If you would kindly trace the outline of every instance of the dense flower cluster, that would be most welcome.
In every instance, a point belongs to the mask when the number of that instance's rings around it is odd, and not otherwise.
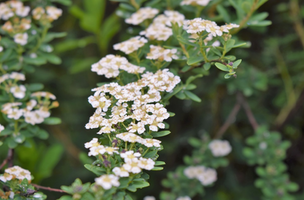
[[[119,186],[118,181],[119,177],[129,177],[130,173],[135,174],[139,173],[143,170],[149,170],[154,169],[155,161],[150,158],[144,158],[143,151],[139,151],[139,146],[141,149],[156,148],[160,148],[160,141],[145,134],[157,131],[166,127],[163,121],[170,116],[165,107],[160,102],[162,92],[171,92],[176,85],[180,82],[180,78],[166,69],[159,70],[155,73],[149,72],[144,73],[138,81],[122,85],[113,82],[93,89],[95,93],[88,98],[89,103],[96,109],[95,112],[86,125],[87,129],[99,128],[98,134],[114,134],[114,141],[111,146],[103,145],[97,138],[93,138],[90,142],[85,143],[85,147],[89,149],[88,156],[103,156],[105,166],[109,167],[106,161],[107,156],[119,156],[123,161],[120,166],[111,167],[112,175],[104,175],[96,179],[96,184],[101,186],[105,189],[109,189],[113,186]],[[127,65],[136,66],[128,62],[126,58],[112,55],[108,55],[98,62],[92,65],[92,71],[105,75],[107,77],[114,77],[119,75],[119,68],[131,73],[135,71],[142,73],[145,69],[139,67],[135,70],[127,70]],[[120,147],[116,144],[125,144]]]
[[[28,43],[29,34],[27,32],[31,27],[30,6],[24,6],[23,2],[14,0],[12,0],[4,3],[0,3],[0,19],[7,21],[0,27],[12,36],[13,36],[15,43],[19,44],[23,46]],[[53,6],[47,6],[45,9],[41,7],[37,7],[32,11],[32,15],[33,19],[38,20],[45,24],[45,23],[49,23],[57,19],[62,14],[62,10],[57,8]]]
[[[140,32],[140,35],[144,35],[148,38],[152,40],[156,40],[165,41],[172,35],[171,23],[177,23],[180,25],[182,25],[185,18],[184,15],[183,15],[176,11],[165,11],[164,14],[158,16],[154,19],[152,24],[145,30]]]
[[[216,140],[214,140],[209,143],[209,148],[214,156],[217,157],[228,155],[231,151],[232,149],[228,141]]]
[[[125,53],[125,54],[129,54],[137,50],[141,47],[144,46],[145,43],[147,43],[147,39],[144,38],[139,36],[135,36],[137,37],[133,37],[126,41],[116,44],[113,46],[115,50],[119,50]]]
[[[12,167],[5,169],[5,173],[4,174],[0,176],[0,180],[3,182],[6,182],[11,180],[16,179],[22,180],[26,178],[30,183],[31,179],[31,175],[30,171],[24,169],[18,166],[13,166],[15,167]]]
[[[216,170],[212,169],[213,168],[208,168],[204,166],[189,166],[184,170],[184,174],[190,179],[196,178],[197,179],[201,182],[201,184],[206,186],[211,184],[217,180],[217,175]]]
[[[120,72],[119,70],[123,70],[129,72],[127,73],[138,74],[143,73],[145,69],[144,67],[140,67],[132,64],[128,62],[128,60],[124,57],[117,56],[111,55],[107,55],[107,56],[103,58],[98,62],[93,64],[91,68],[92,71],[97,73],[99,75],[105,75],[105,77],[109,78],[116,77],[118,76]]]
[[[240,26],[236,24],[228,24],[220,26],[219,26],[214,22],[212,21],[199,18],[194,18],[196,19],[189,20],[185,20],[184,24],[184,28],[188,33],[193,34],[198,34],[204,31],[208,32],[209,33],[214,37],[223,35],[223,33],[229,33],[229,30],[233,28],[237,28]]]
[[[177,51],[177,49],[166,49],[159,46],[150,45],[150,51],[147,55],[146,58],[149,59],[164,61],[171,62],[173,58],[174,59],[178,59],[178,56],[176,55]]]
[[[211,1],[209,0],[183,0],[181,3],[181,5],[191,5],[195,6],[199,5],[200,6],[204,6],[209,5],[207,4]]]
[[[154,16],[158,14],[159,11],[157,9],[148,7],[143,7],[145,8],[140,8],[137,12],[131,15],[131,17],[126,19],[125,22],[129,24],[137,25],[143,22],[144,20],[154,18]]]

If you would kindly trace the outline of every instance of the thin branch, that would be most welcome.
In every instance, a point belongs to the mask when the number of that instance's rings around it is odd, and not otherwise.
[[[250,107],[247,102],[244,96],[240,93],[239,92],[238,96],[247,116],[250,123],[254,130],[256,130],[258,127],[259,126],[252,112]]]
[[[60,189],[58,189],[47,187],[42,186],[35,184],[30,184],[32,185],[36,188],[46,190],[55,192],[66,193],[66,192]]]
[[[225,122],[221,127],[217,133],[216,132],[215,138],[221,138],[222,136],[233,122],[234,122],[237,115],[240,109],[241,105],[239,102],[236,102],[236,103],[230,113]]]
[[[298,0],[291,0],[290,3],[290,15],[292,16],[294,25],[294,28],[301,41],[303,47],[304,49],[304,28],[301,17],[300,10],[301,7],[300,6]]]
[[[0,166],[0,171],[8,162],[8,167],[12,167],[13,165],[13,161],[14,149],[9,149],[8,152],[7,158],[2,162]]]

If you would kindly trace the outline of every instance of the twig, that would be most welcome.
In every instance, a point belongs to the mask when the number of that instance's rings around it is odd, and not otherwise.
[[[222,136],[233,122],[234,122],[237,115],[240,109],[241,105],[239,102],[236,102],[236,103],[230,113],[224,124],[223,124],[217,133],[216,132],[215,138],[221,138]]]
[[[230,32],[231,35],[236,34],[238,32],[245,26],[252,15],[259,7],[258,3],[259,1],[260,0],[255,0],[252,5],[251,9],[250,10],[247,14],[245,18],[239,23],[239,27],[235,29],[234,29],[231,31]]]
[[[55,192],[66,193],[66,192],[60,189],[58,189],[47,187],[42,186],[35,184],[30,184],[32,185],[36,188],[46,190]]]
[[[303,47],[304,49],[304,28],[301,17],[300,10],[300,6],[298,2],[298,0],[291,0],[290,3],[290,14],[293,19],[294,22],[294,26],[295,30],[299,37],[301,41]]]
[[[7,158],[2,162],[0,166],[0,171],[8,162],[8,167],[12,167],[13,165],[13,159],[14,151],[13,149],[9,149],[8,152]]]
[[[258,127],[259,126],[252,112],[250,107],[244,97],[240,92],[238,95],[238,96],[247,116],[250,123],[254,130],[256,130]]]

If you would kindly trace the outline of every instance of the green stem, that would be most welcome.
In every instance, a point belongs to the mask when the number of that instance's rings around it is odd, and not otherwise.
[[[137,10],[141,9],[140,8],[140,7],[136,2],[135,0],[130,0],[130,2],[136,9]]]
[[[184,45],[180,42],[179,43],[181,47],[183,52],[188,59],[189,57],[189,55]]]
[[[49,27],[47,26],[45,26],[43,30],[42,34],[38,41],[37,45],[30,51],[30,54],[36,52],[38,50],[42,43],[48,31]]]
[[[109,139],[111,142],[112,144],[112,140],[110,136],[110,132],[109,134],[107,134]]]
[[[148,152],[149,148],[147,148],[147,149],[142,155],[143,158],[144,156],[147,152]]]

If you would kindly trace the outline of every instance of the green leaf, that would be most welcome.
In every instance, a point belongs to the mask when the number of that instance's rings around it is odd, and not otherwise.
[[[50,42],[51,41],[56,38],[65,37],[67,34],[64,32],[57,32],[59,33],[52,32],[54,33],[50,32],[48,32],[43,41],[46,43]]]
[[[103,38],[104,39],[100,40],[99,45],[103,51],[106,51],[112,38],[113,38],[115,34],[119,31],[121,27],[120,19],[114,12],[113,14],[106,18],[106,19],[103,23],[99,34],[101,38]]]
[[[218,4],[216,8],[218,12],[221,16],[223,20],[227,23],[231,22],[230,14],[228,13],[224,7],[220,4]]]
[[[47,60],[44,58],[40,57],[32,58],[28,57],[24,57],[24,62],[29,64],[38,65],[42,65],[47,63]]]
[[[27,87],[28,90],[32,92],[38,91],[43,89],[44,87],[44,85],[40,83],[31,83],[33,84],[29,84]]]
[[[235,40],[233,39],[229,39],[231,40],[228,40],[225,46],[226,48],[226,52],[229,52],[233,47],[235,43]]]
[[[8,141],[6,142],[9,148],[14,149],[16,147],[17,147],[18,144],[17,143],[12,137],[10,137],[6,140]]]
[[[237,68],[240,64],[242,61],[242,59],[238,59],[240,60],[236,60],[233,64],[233,69],[237,69]]]
[[[286,186],[287,190],[292,192],[296,192],[299,188],[298,184],[291,182],[289,182]]]
[[[61,64],[62,61],[61,61],[60,57],[57,56],[53,54],[45,54],[41,55],[41,57],[45,58],[47,61],[53,64],[57,64],[55,65]]]
[[[176,39],[183,44],[188,44],[186,45],[194,46],[198,47],[198,44],[193,43],[188,40],[189,39],[181,36],[182,35],[178,35],[177,34]]]
[[[49,117],[43,120],[45,121],[43,122],[44,124],[53,125],[61,124],[61,119],[56,117]]]
[[[163,161],[156,161],[155,164],[155,166],[161,165],[165,165],[166,163]]]
[[[263,20],[265,21],[253,21],[249,24],[247,25],[252,26],[268,26],[272,24],[272,22],[268,20]]]
[[[223,71],[225,71],[229,72],[230,69],[226,66],[220,63],[216,62],[215,65],[217,68]]]
[[[72,74],[74,74],[82,72],[86,70],[90,70],[92,63],[94,63],[99,59],[95,58],[87,58],[85,59],[74,59],[75,62],[72,65],[69,69],[69,72]]]
[[[187,63],[189,65],[193,65],[201,62],[205,60],[204,59],[202,56],[192,56],[188,58]]]
[[[201,100],[198,96],[193,93],[189,91],[184,91],[186,96],[192,100],[197,102],[201,102]]]
[[[193,81],[198,78],[203,77],[203,75],[201,74],[197,74],[199,75],[191,76],[186,80],[185,86],[186,85],[187,85],[191,83]]]
[[[211,63],[205,63],[203,66],[203,67],[205,70],[209,70],[211,67]]]
[[[45,178],[50,177],[54,168],[59,161],[64,151],[64,149],[62,145],[60,144],[54,144],[54,145],[49,148],[48,148],[46,152],[44,152],[44,156],[42,157],[38,166],[38,176],[34,178],[41,179]]]
[[[186,72],[192,67],[187,65],[185,66],[181,69],[182,72]]]
[[[3,62],[7,60],[13,52],[14,51],[10,48],[8,49],[4,49],[4,51],[0,59],[0,62]]]
[[[225,74],[224,78],[227,79],[231,78],[231,76],[228,72],[227,74]]]
[[[150,134],[154,137],[162,137],[167,135],[171,133],[170,131],[162,131],[160,132],[155,132]]]
[[[154,171],[159,171],[163,170],[163,167],[155,167],[151,170]]]
[[[196,88],[197,86],[193,84],[189,84],[184,88],[187,90],[192,90]]]
[[[38,132],[35,134],[38,138],[43,139],[47,139],[49,136],[48,132],[42,129],[40,129],[39,132]]]
[[[65,195],[63,196],[62,196],[57,200],[73,200],[73,197]]]
[[[186,97],[185,93],[183,92],[185,91],[181,91],[176,94],[174,95],[179,99],[184,100]]]
[[[72,1],[70,0],[51,0],[51,2],[57,2],[63,5],[68,6],[72,4]]]
[[[106,172],[103,168],[99,167],[89,164],[85,164],[84,167],[98,176],[100,176],[106,173]]]
[[[8,128],[4,129],[4,130],[0,132],[0,136],[4,136],[12,134],[14,131]]]

